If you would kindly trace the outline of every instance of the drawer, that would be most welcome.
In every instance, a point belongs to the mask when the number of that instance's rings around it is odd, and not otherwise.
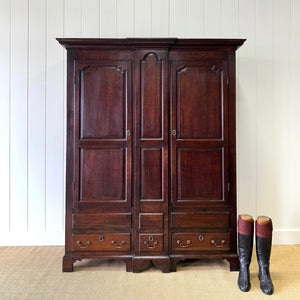
[[[204,250],[229,250],[230,242],[230,233],[173,233],[172,236],[172,251],[183,251]]]
[[[158,229],[163,229],[164,227],[164,215],[161,213],[140,213],[139,216],[139,229],[142,230],[148,229],[150,232],[152,228]]]
[[[139,248],[140,252],[162,252],[164,247],[163,246],[163,234],[140,234],[139,237]]]
[[[79,228],[95,228],[104,229],[109,228],[120,229],[131,228],[131,214],[129,213],[105,213],[101,214],[73,214],[72,217],[72,221],[73,227],[74,229]]]
[[[193,213],[171,213],[171,225],[174,229],[174,227],[187,228],[199,227],[204,228],[228,228],[229,224],[229,215],[227,214],[213,214]]]
[[[113,251],[118,252],[129,251],[131,248],[130,233],[103,233],[98,234],[73,234],[73,251]]]

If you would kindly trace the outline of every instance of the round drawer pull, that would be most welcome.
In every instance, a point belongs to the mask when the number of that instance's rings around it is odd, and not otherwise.
[[[93,243],[90,242],[92,241],[87,241],[85,244],[80,241],[77,241],[77,245],[78,244],[80,248],[86,248]]]
[[[215,247],[220,248],[224,246],[226,242],[225,240],[221,240],[221,242],[217,243],[219,242],[215,240],[211,240],[211,242]]]
[[[191,243],[191,241],[189,240],[186,241],[186,244],[184,244],[181,240],[177,240],[177,245],[178,243],[179,247],[183,248],[187,248],[190,247]]]

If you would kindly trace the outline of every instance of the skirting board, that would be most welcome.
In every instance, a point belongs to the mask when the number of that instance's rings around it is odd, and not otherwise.
[[[57,246],[64,245],[64,239],[65,235],[64,231],[49,231],[47,232],[4,232],[0,233],[1,237],[0,242],[0,246]],[[274,230],[273,235],[273,245],[289,245],[300,244],[300,230]]]
[[[273,231],[273,238],[272,243],[275,245],[291,245],[300,244],[300,230],[298,229],[291,230],[287,229],[278,229]]]
[[[8,232],[0,233],[1,238],[0,242],[0,246],[57,246],[64,245],[65,237],[65,231],[48,231],[46,232]]]

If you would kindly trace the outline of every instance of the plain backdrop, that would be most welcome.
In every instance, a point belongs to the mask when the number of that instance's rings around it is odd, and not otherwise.
[[[237,124],[238,212],[251,214],[255,217],[261,214],[271,216],[274,224],[274,244],[300,244],[300,116],[300,1],[295,0],[82,0],[0,0],[0,189],[1,193],[0,226],[0,245],[64,245],[64,197],[66,97],[66,51],[56,42],[55,37],[144,37],[247,38],[246,43],[237,51]]]

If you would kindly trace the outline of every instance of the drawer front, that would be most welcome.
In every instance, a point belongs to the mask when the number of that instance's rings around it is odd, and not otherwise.
[[[157,229],[163,229],[164,227],[164,217],[163,213],[140,213],[139,216],[139,229],[142,230],[149,230],[149,231],[154,228]]]
[[[112,251],[119,252],[130,251],[131,247],[130,237],[130,233],[115,233],[117,234],[109,233],[101,233],[97,234],[73,234],[73,251]]]
[[[230,242],[230,233],[173,233],[172,236],[172,251],[183,251],[204,250],[229,250]]]
[[[139,247],[140,252],[162,252],[164,247],[163,242],[163,234],[140,234],[139,237]]]
[[[229,224],[229,215],[227,214],[207,214],[207,215],[199,213],[171,213],[171,226],[174,228],[178,227],[183,228],[191,228],[195,227],[208,228],[228,228]]]
[[[119,229],[131,228],[131,214],[129,213],[105,213],[101,214],[73,214],[72,219],[73,229],[80,228],[97,228],[101,230],[102,229],[110,228]]]

